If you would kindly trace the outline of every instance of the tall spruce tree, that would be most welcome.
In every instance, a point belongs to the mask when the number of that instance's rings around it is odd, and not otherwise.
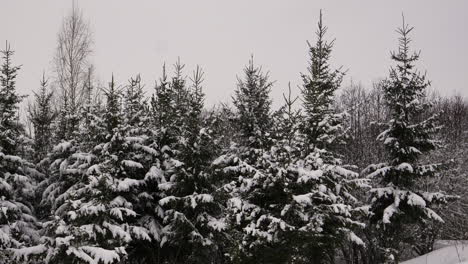
[[[157,109],[156,116],[157,120],[156,127],[160,144],[161,162],[165,180],[160,182],[158,186],[163,196],[159,203],[164,210],[164,226],[160,245],[164,263],[218,263],[223,257],[219,248],[220,235],[224,229],[225,225],[221,218],[222,206],[215,196],[214,192],[216,188],[210,170],[210,165],[216,149],[212,138],[211,131],[205,127],[204,120],[202,116],[204,95],[202,91],[203,72],[199,66],[194,73],[192,80],[192,86],[188,86],[182,74],[183,65],[178,61],[175,65],[175,75],[168,84],[164,82],[165,76],[153,97],[153,109]]]
[[[123,106],[124,106],[123,113],[124,113],[125,123],[131,126],[143,125],[141,123],[146,116],[147,116],[145,112],[147,109],[143,86],[141,83],[141,76],[137,75],[136,77],[130,79],[125,91]]]
[[[133,204],[133,210],[138,214],[134,223],[147,230],[149,240],[143,239],[133,239],[129,245],[127,250],[128,254],[127,262],[132,263],[161,263],[163,256],[160,245],[163,235],[163,223],[164,211],[159,202],[163,195],[159,188],[159,184],[166,182],[164,172],[161,164],[162,158],[156,140],[158,131],[154,130],[152,126],[149,126],[152,117],[146,100],[141,82],[140,74],[135,77],[130,79],[123,96],[123,130],[126,136],[125,140],[130,144],[131,148],[127,150],[131,159],[141,164],[141,167],[132,169],[132,178],[138,179],[138,184],[132,187],[133,192],[136,196],[131,200]]]
[[[238,122],[241,132],[241,137],[243,141],[248,142],[248,145],[255,147],[264,147],[268,144],[271,130],[271,121],[270,114],[271,99],[268,97],[273,83],[269,81],[268,73],[263,73],[261,67],[255,66],[252,55],[248,64],[244,69],[244,78],[238,78],[238,82],[233,102],[237,110],[238,118]]]
[[[255,67],[252,58],[245,69],[243,79],[239,79],[236,93],[233,99],[237,112],[236,120],[239,135],[235,137],[230,148],[213,162],[214,167],[225,183],[224,189],[229,195],[227,215],[230,226],[230,249],[228,253],[231,262],[238,263],[285,263],[291,258],[290,245],[286,234],[293,229],[281,216],[282,208],[288,198],[284,188],[287,184],[285,178],[284,160],[275,154],[277,148],[273,147],[270,151],[273,141],[269,134],[272,130],[271,102],[269,95],[272,84],[268,79],[268,75],[264,74],[260,67]],[[277,253],[280,249],[284,251],[279,257]]]
[[[103,116],[102,114],[105,110],[105,105],[102,103],[101,98],[100,90],[96,88],[93,82],[93,67],[88,67],[87,80],[85,86],[85,99],[80,107],[80,119],[81,121],[78,129],[80,148],[82,151],[89,152],[98,144],[104,141],[104,137]]]
[[[308,41],[310,59],[307,74],[302,74],[303,83],[302,88],[302,95],[303,105],[305,112],[305,121],[301,128],[302,132],[305,136],[306,151],[313,151],[314,147],[323,148],[329,147],[336,139],[336,130],[340,128],[339,115],[334,115],[334,111],[332,107],[335,91],[340,87],[344,73],[338,69],[335,70],[331,69],[329,62],[334,43],[334,41],[326,41],[325,36],[327,31],[327,27],[323,25],[322,18],[321,10],[316,34],[317,38],[315,45],[311,45]]]
[[[1,90],[0,88],[0,103],[2,114],[0,117],[1,134],[0,144],[3,152],[9,154],[16,152],[16,140],[21,133],[22,128],[19,123],[18,110],[18,105],[24,97],[17,94],[16,89],[16,82],[17,72],[20,68],[20,66],[12,66],[12,57],[14,53],[7,41],[6,46],[4,50],[1,51],[3,61],[0,71],[1,74],[0,79]]]
[[[175,76],[168,80],[165,64],[163,67],[163,72],[159,83],[156,82],[155,91],[151,99],[151,106],[154,126],[157,131],[157,143],[162,148],[166,145],[165,149],[169,153],[171,148],[177,141],[177,135],[179,135],[182,128],[184,115],[186,112],[186,102],[185,79],[182,75],[182,71],[184,67],[179,60],[174,66],[175,70],[174,74]]]
[[[5,49],[1,51],[3,63],[0,69],[0,262],[8,263],[12,261],[10,257],[11,250],[16,250],[32,244],[39,238],[37,233],[38,223],[35,217],[34,206],[34,189],[36,181],[39,180],[40,174],[34,169],[34,165],[18,155],[20,154],[21,138],[23,131],[18,119],[18,105],[24,98],[16,93],[16,81],[17,73],[20,67],[12,65],[12,57],[14,53],[7,41]]]
[[[342,122],[343,114],[337,113],[333,106],[335,92],[339,89],[344,73],[337,69],[333,71],[329,63],[334,41],[329,42],[324,38],[328,28],[323,24],[321,11],[316,34],[317,39],[315,45],[308,43],[310,60],[307,74],[303,74],[302,97],[304,111],[302,118],[303,122],[297,140],[300,146],[300,157],[289,166],[288,171],[297,178],[290,188],[293,202],[284,207],[283,215],[295,216],[294,226],[299,231],[296,238],[300,241],[308,241],[308,243],[301,243],[296,240],[296,247],[295,258],[298,263],[334,263],[337,248],[346,240],[362,245],[362,241],[353,231],[361,225],[356,216],[359,211],[357,200],[352,194],[354,189],[365,186],[366,182],[357,178],[357,174],[343,166],[342,162],[334,148],[344,133]]]
[[[426,93],[426,88],[431,84],[426,80],[426,76],[414,68],[420,56],[420,52],[411,52],[409,45],[411,41],[409,35],[414,28],[407,25],[403,18],[403,25],[397,31],[400,36],[398,50],[390,55],[397,67],[392,67],[388,78],[381,83],[387,107],[391,110],[391,119],[387,124],[387,129],[378,136],[378,140],[382,141],[387,151],[388,160],[382,163],[370,165],[364,172],[377,183],[377,187],[371,190],[371,220],[376,228],[379,245],[382,253],[380,261],[398,262],[404,242],[409,242],[410,238],[405,230],[414,224],[423,224],[433,220],[442,222],[442,218],[430,208],[436,203],[445,202],[448,197],[442,193],[436,193],[424,190],[417,184],[420,179],[435,176],[439,166],[432,164],[424,165],[420,163],[421,156],[436,148],[439,143],[432,137],[438,128],[434,116],[424,119],[423,114],[430,105],[425,101]]]
[[[227,212],[226,210],[229,226],[229,243],[230,247],[228,254],[230,263],[286,263],[291,260],[291,245],[288,236],[293,229],[281,216],[281,211],[288,198],[286,187],[287,183],[286,174],[287,155],[278,154],[284,149],[279,149],[273,146],[270,151],[273,141],[268,135],[272,129],[264,124],[274,125],[270,110],[270,100],[269,95],[271,84],[268,80],[268,76],[263,74],[259,67],[254,67],[252,59],[244,71],[244,80],[238,82],[238,89],[233,99],[238,114],[234,119],[237,123],[239,136],[231,138],[232,144],[224,153],[213,162],[214,168],[221,176],[225,184],[223,189],[228,193]],[[283,253],[278,255],[279,249]]]
[[[33,103],[28,106],[28,119],[32,122],[34,129],[34,146],[36,161],[39,161],[43,159],[51,149],[52,141],[52,124],[56,116],[56,113],[52,105],[52,100],[53,92],[48,90],[48,81],[45,77],[45,73],[43,73],[42,79],[40,83],[40,89],[38,93],[34,92],[35,100]]]

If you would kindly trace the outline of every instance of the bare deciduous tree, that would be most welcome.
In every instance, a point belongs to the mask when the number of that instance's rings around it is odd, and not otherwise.
[[[58,44],[54,60],[57,83],[57,88],[59,89],[58,100],[61,110],[66,112],[65,131],[64,135],[74,131],[78,126],[78,118],[75,114],[83,102],[85,95],[85,91],[87,72],[89,68],[89,57],[92,51],[92,47],[93,41],[91,31],[88,23],[83,18],[81,10],[73,6],[71,12],[64,18],[60,32],[58,34]]]

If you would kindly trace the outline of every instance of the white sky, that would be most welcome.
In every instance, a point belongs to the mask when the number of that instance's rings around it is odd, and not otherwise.
[[[207,105],[229,101],[236,86],[236,75],[242,74],[242,68],[248,61],[250,54],[254,54],[256,63],[261,64],[265,70],[270,70],[271,80],[276,80],[272,93],[276,107],[281,101],[281,94],[286,91],[288,81],[294,88],[301,83],[300,72],[305,72],[308,58],[306,40],[315,41],[315,32],[320,8],[324,13],[324,22],[329,27],[328,38],[336,40],[332,61],[335,66],[343,66],[348,71],[344,86],[352,79],[369,87],[372,81],[386,76],[391,62],[389,52],[397,47],[396,27],[401,26],[401,15],[403,11],[407,22],[414,26],[412,47],[422,51],[420,70],[426,71],[435,89],[450,95],[456,93],[468,96],[468,78],[466,63],[468,59],[468,1],[459,0],[441,1],[382,1],[376,0],[354,1],[268,1],[250,0],[222,1],[218,0],[178,1],[78,0],[77,4],[91,24],[95,42],[92,60],[96,67],[99,79],[106,84],[113,72],[117,81],[123,84],[133,75],[140,73],[149,91],[160,76],[162,63],[172,64],[179,57],[187,65],[188,75],[198,63],[203,67],[206,73],[205,89]],[[71,1],[55,0],[31,1],[21,0],[0,0],[0,46],[8,39],[16,52],[14,63],[23,65],[18,78],[17,86],[22,94],[30,94],[31,90],[38,88],[42,71],[51,74],[51,61],[56,45],[57,33],[61,25],[62,17],[68,13],[72,5]]]

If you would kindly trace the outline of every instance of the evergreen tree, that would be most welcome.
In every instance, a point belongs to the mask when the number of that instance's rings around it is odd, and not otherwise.
[[[52,106],[52,99],[53,93],[48,90],[48,82],[45,77],[44,73],[40,85],[40,89],[38,93],[34,92],[35,98],[34,103],[29,105],[28,112],[29,116],[28,117],[32,123],[34,128],[34,148],[36,161],[39,161],[43,159],[51,149],[52,141],[51,143],[52,135],[52,123],[56,116],[56,114]]]
[[[383,81],[382,86],[386,103],[391,111],[391,119],[387,124],[387,129],[379,135],[377,139],[382,140],[388,154],[388,160],[382,163],[370,165],[365,171],[369,177],[377,182],[378,187],[371,189],[371,220],[377,231],[378,243],[388,261],[398,262],[404,240],[408,242],[410,238],[405,230],[413,224],[423,224],[431,220],[442,222],[442,218],[431,209],[431,205],[446,201],[447,197],[443,194],[430,192],[421,189],[417,182],[421,179],[434,176],[438,168],[436,164],[423,165],[418,161],[422,155],[436,148],[438,144],[432,136],[437,129],[434,116],[427,118],[423,118],[423,114],[429,105],[424,102],[425,92],[430,83],[426,80],[426,76],[415,69],[415,64],[419,57],[420,53],[410,51],[409,44],[411,40],[409,36],[413,28],[408,26],[403,19],[403,26],[397,30],[400,35],[398,51],[392,53],[392,59],[396,64],[396,68],[391,67],[389,77]],[[378,261],[384,261],[383,257]]]
[[[279,110],[275,112],[273,116],[275,125],[274,134],[275,139],[279,141],[283,140],[287,141],[287,144],[290,145],[297,144],[298,134],[300,130],[300,125],[302,122],[302,116],[301,109],[295,109],[294,105],[299,98],[300,97],[291,98],[291,87],[288,83],[288,94],[287,96],[283,93],[284,104],[280,108]]]
[[[284,170],[280,161],[273,161],[274,157],[269,154],[269,146],[273,145],[269,134],[271,130],[272,120],[270,109],[271,100],[269,94],[272,83],[268,81],[268,75],[263,74],[260,67],[255,67],[251,58],[248,66],[244,69],[245,79],[238,82],[238,88],[233,99],[237,112],[236,119],[239,136],[225,152],[212,163],[225,184],[224,189],[229,195],[227,214],[230,226],[231,245],[229,255],[232,262],[249,263],[285,263],[291,254],[287,252],[278,256],[277,252],[280,248],[285,251],[289,250],[288,243],[286,237],[278,232],[290,230],[288,226],[277,213],[286,198],[282,188]]]
[[[63,141],[66,141],[67,137],[68,125],[68,101],[67,97],[65,97],[59,108],[57,115],[57,118],[53,125],[54,129],[54,144],[57,144]]]
[[[163,67],[163,73],[159,83],[156,84],[155,91],[151,100],[152,115],[155,129],[158,131],[157,140],[158,145],[162,148],[166,145],[165,149],[169,151],[171,147],[177,142],[177,137],[180,133],[183,123],[183,114],[186,113],[186,100],[185,83],[185,79],[182,75],[182,70],[184,67],[179,61],[174,65],[175,71],[175,76],[169,81],[166,72],[165,64]]]
[[[93,74],[93,67],[88,68],[87,80],[85,88],[85,99],[82,106],[80,108],[80,116],[81,122],[79,128],[78,128],[80,148],[83,151],[88,152],[92,150],[97,144],[104,141],[104,135],[103,118],[104,106],[100,100],[99,90],[95,89],[92,78]]]
[[[334,98],[335,91],[340,87],[344,73],[339,70],[331,70],[329,63],[334,41],[329,42],[324,38],[328,28],[322,24],[322,14],[320,10],[320,17],[316,34],[317,40],[314,46],[308,42],[310,60],[308,70],[308,74],[302,74],[303,84],[302,90],[303,104],[305,112],[305,120],[301,128],[302,132],[305,136],[306,150],[308,152],[313,151],[314,147],[323,148],[327,148],[336,140],[335,135],[335,131],[340,128],[340,124],[339,115],[334,115],[332,106]]]
[[[53,146],[45,158],[38,164],[48,176],[38,185],[38,193],[42,193],[41,204],[42,215],[47,221],[49,216],[53,216],[55,211],[69,198],[63,196],[67,190],[76,184],[82,179],[85,168],[92,165],[89,153],[97,145],[105,140],[107,128],[103,120],[105,111],[97,104],[88,101],[81,109],[82,116],[85,121],[79,129],[80,137],[73,139],[67,141],[63,140]],[[65,119],[60,116],[66,112],[60,111],[58,114],[58,124],[66,125]],[[85,159],[80,159],[84,155],[88,157]]]
[[[139,123],[141,123],[146,115],[146,102],[143,89],[144,88],[141,82],[141,76],[137,75],[135,78],[131,78],[126,88],[126,92],[124,98],[124,110],[123,110],[125,117],[125,123],[131,126],[143,125]]]
[[[164,225],[161,243],[161,250],[166,263],[217,263],[224,257],[219,254],[219,245],[220,237],[225,225],[221,218],[222,208],[214,193],[215,187],[210,170],[210,165],[216,151],[210,129],[206,129],[202,115],[204,95],[202,91],[203,71],[198,66],[192,78],[193,85],[188,87],[182,75],[183,66],[178,61],[175,66],[175,75],[169,84],[162,82],[153,98],[154,106],[160,112],[156,113],[159,120],[157,128],[160,145],[160,149],[165,179],[158,185],[164,197],[159,203],[164,208]],[[162,118],[171,116],[167,120]]]
[[[244,79],[238,79],[237,89],[233,98],[233,102],[238,112],[238,123],[241,130],[241,134],[242,140],[248,142],[248,145],[254,147],[264,147],[269,143],[268,139],[270,135],[271,125],[270,111],[271,101],[269,94],[273,83],[269,81],[268,74],[263,74],[261,67],[254,66],[253,55],[244,69]]]
[[[34,169],[34,165],[19,156],[21,143],[21,138],[23,130],[18,120],[18,104],[22,101],[22,97],[16,93],[16,82],[17,72],[21,67],[12,65],[12,57],[14,53],[7,41],[5,49],[1,51],[2,57],[4,61],[0,69],[0,262],[9,263],[11,250],[16,250],[25,246],[29,246],[39,238],[37,233],[38,223],[34,215],[34,192],[35,182],[42,176]]]
[[[47,263],[116,263],[120,262],[133,263],[141,263],[147,260],[147,255],[134,254],[140,251],[140,247],[160,235],[147,227],[143,218],[145,193],[141,192],[146,177],[153,174],[156,151],[146,144],[149,137],[138,134],[138,129],[126,122],[123,117],[121,96],[112,78],[109,89],[105,92],[106,98],[105,111],[100,119],[102,129],[97,130],[104,134],[99,137],[103,140],[88,152],[80,150],[81,144],[63,143],[56,147],[54,153],[63,152],[62,157],[52,163],[52,167],[59,165],[58,176],[53,175],[55,190],[47,188],[44,199],[52,204],[51,209],[53,218],[45,224],[45,235],[39,249],[34,252]],[[19,252],[17,258],[29,258],[28,254]],[[66,179],[67,175],[72,175],[74,179]],[[49,200],[55,198],[53,203]]]
[[[1,73],[0,80],[0,103],[2,114],[0,117],[1,135],[0,144],[3,152],[9,154],[14,153],[17,148],[15,138],[16,140],[23,131],[18,119],[18,105],[24,97],[17,94],[15,89],[16,83],[17,72],[20,68],[20,66],[13,66],[11,61],[14,53],[7,41],[5,49],[1,51],[4,62],[1,67],[0,72]]]
[[[307,245],[298,244],[297,262],[333,263],[337,248],[346,240],[358,245],[363,245],[362,240],[353,232],[364,225],[356,220],[360,211],[358,200],[352,195],[355,189],[367,186],[366,181],[358,178],[356,173],[344,166],[338,153],[335,152],[335,146],[341,143],[340,139],[346,134],[342,124],[344,113],[337,113],[333,107],[335,91],[340,87],[344,73],[339,70],[332,70],[329,64],[333,43],[326,41],[325,36],[327,30],[322,21],[321,11],[316,34],[317,40],[313,47],[309,42],[309,49],[310,61],[307,74],[302,74],[303,83],[302,94],[304,113],[302,118],[303,122],[297,141],[305,143],[300,149],[300,158],[288,169],[295,174],[297,186],[293,186],[293,202],[284,214],[301,212],[304,217],[296,225],[298,231],[308,230],[308,232],[298,234],[299,241],[303,240],[312,241]]]
[[[140,182],[135,188],[137,202],[133,202],[135,212],[137,213],[136,223],[147,231],[150,240],[136,239],[129,245],[127,262],[132,263],[160,263],[163,258],[160,245],[163,235],[163,223],[164,211],[159,202],[162,197],[162,192],[159,188],[159,184],[166,182],[164,173],[161,163],[162,159],[156,140],[158,131],[153,130],[153,127],[147,125],[151,123],[151,115],[144,94],[140,76],[138,74],[135,78],[131,78],[128,85],[126,86],[123,98],[123,127],[127,135],[126,140],[132,140],[131,158],[143,165],[139,170],[135,169],[132,173],[134,178],[138,178]]]

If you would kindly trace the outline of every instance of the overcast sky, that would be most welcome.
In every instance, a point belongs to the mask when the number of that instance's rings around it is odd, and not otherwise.
[[[344,85],[348,85],[351,79],[369,87],[372,82],[386,76],[390,65],[390,51],[397,47],[396,27],[400,26],[402,11],[410,25],[414,26],[412,47],[422,51],[419,69],[427,72],[433,87],[447,95],[458,93],[468,97],[468,74],[466,64],[468,60],[468,1],[459,0],[443,1],[378,1],[374,0],[358,1],[258,1],[250,0],[222,1],[178,1],[78,0],[77,4],[90,24],[94,35],[94,52],[92,58],[100,80],[106,84],[113,72],[117,81],[123,84],[133,75],[140,73],[149,91],[154,85],[154,80],[160,77],[162,63],[172,64],[179,57],[187,66],[187,75],[199,63],[206,72],[205,90],[208,104],[229,101],[236,84],[236,75],[242,74],[242,68],[248,61],[250,54],[254,54],[255,62],[262,65],[265,70],[269,70],[272,80],[277,80],[271,92],[277,106],[288,82],[294,87],[301,83],[300,72],[305,72],[308,58],[306,40],[315,42],[315,32],[320,8],[324,14],[324,22],[329,28],[328,39],[336,38],[332,64],[349,70]],[[18,78],[17,86],[21,93],[29,94],[32,89],[37,89],[43,69],[50,75],[52,67],[51,63],[62,19],[71,9],[72,1],[54,0],[33,1],[19,0],[0,0],[0,46],[8,39],[16,52],[13,62],[23,65]]]

